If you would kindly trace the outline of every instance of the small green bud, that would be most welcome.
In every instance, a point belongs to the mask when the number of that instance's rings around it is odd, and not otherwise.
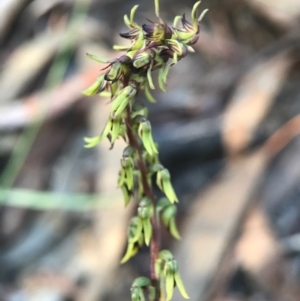
[[[138,211],[138,217],[140,217],[142,221],[143,228],[145,241],[145,244],[148,246],[150,242],[152,235],[153,230],[152,228],[151,219],[153,215],[153,206],[151,200],[147,197],[143,197],[139,204]]]
[[[177,207],[174,205],[170,204],[170,203],[167,199],[165,200],[169,203],[160,210],[162,211],[161,214],[162,221],[165,226],[169,231],[174,238],[179,239],[180,239],[180,235],[177,228],[175,220],[175,218],[177,211]],[[161,208],[160,206],[159,209]]]
[[[141,218],[137,217],[133,217],[130,222],[128,229],[128,241],[131,243],[137,242],[141,236],[143,227]]]
[[[128,244],[127,249],[125,254],[121,260],[121,263],[125,263],[127,261],[132,257],[136,255],[139,249],[142,245],[144,240],[142,220],[138,217],[133,217],[130,222],[127,235],[128,237]]]
[[[143,52],[139,54],[133,59],[133,66],[136,68],[141,68],[149,64],[151,60],[151,57],[149,53]]]
[[[159,254],[158,259],[155,264],[155,272],[157,277],[162,280],[164,279],[165,283],[166,294],[167,294],[166,300],[168,301],[172,298],[175,285],[177,285],[178,288],[181,294],[184,298],[189,299],[189,297],[186,291],[179,273],[178,270],[178,265],[172,254],[169,250],[163,250],[159,252]]]
[[[108,81],[115,81],[120,77],[122,70],[122,64],[119,62],[115,62],[110,69],[105,75],[105,79]]]
[[[140,137],[142,140],[144,146],[148,153],[152,156],[157,153],[158,153],[157,149],[152,137],[151,129],[151,125],[149,121],[147,120],[145,120],[141,122],[138,129],[138,133]]]
[[[145,277],[139,277],[135,279],[132,285],[132,287],[145,287],[151,285],[151,282],[149,278]]]
[[[112,105],[111,107],[111,111],[114,115],[114,117],[116,117],[120,115],[124,110],[126,107],[136,94],[137,92],[136,88],[134,84],[130,84],[132,85],[127,86],[119,92],[114,100]]]
[[[133,157],[136,151],[135,150],[132,146],[128,146],[124,149],[123,153],[123,157]]]
[[[178,202],[178,199],[172,186],[171,181],[171,177],[169,172],[165,167],[157,172],[156,181],[157,185],[165,194],[171,203]]]
[[[170,251],[165,249],[166,250],[161,250],[159,253],[158,258],[164,260],[162,261],[166,261],[173,260],[174,258],[171,252]]]
[[[166,208],[170,205],[170,201],[165,197],[160,198],[157,202],[156,209],[157,213],[160,213]]]
[[[131,300],[134,301],[145,301],[145,299],[142,289],[138,287],[133,287],[131,290]]]

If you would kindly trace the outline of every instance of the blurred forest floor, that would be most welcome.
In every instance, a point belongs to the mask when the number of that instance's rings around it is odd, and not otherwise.
[[[175,189],[179,196],[179,224],[182,240],[176,243],[163,232],[163,246],[173,250],[191,300],[214,301],[300,301],[300,10],[300,0],[202,0],[201,9],[210,8],[202,23],[200,39],[195,47],[196,53],[179,62],[170,72],[167,93],[155,92],[158,103],[149,107],[154,136],[160,147],[160,160],[170,170]],[[86,51],[104,57],[118,57],[118,53],[111,50],[113,44],[124,43],[117,33],[125,31],[123,16],[136,4],[140,5],[136,16],[139,23],[155,19],[153,1],[89,0],[1,0],[0,5],[0,276],[0,300],[19,301],[35,300],[48,301],[73,300],[130,300],[130,284],[135,277],[149,274],[147,250],[143,250],[127,264],[120,266],[119,262],[126,245],[126,228],[134,208],[124,208],[122,198],[116,186],[120,155],[124,146],[119,140],[111,151],[105,142],[93,149],[84,149],[83,137],[100,134],[109,113],[108,100],[97,97],[87,98],[80,93],[96,79],[102,67],[85,56]],[[186,13],[188,17],[194,1],[161,0],[161,15],[171,23],[175,15]],[[175,295],[173,301],[181,300],[181,296]]]

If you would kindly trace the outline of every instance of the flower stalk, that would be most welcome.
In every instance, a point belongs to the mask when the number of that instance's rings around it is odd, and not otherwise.
[[[107,123],[102,132],[99,136],[85,138],[87,148],[94,147],[104,139],[109,139],[112,146],[121,137],[127,144],[120,162],[120,168],[118,184],[123,193],[125,206],[132,201],[137,202],[137,215],[132,218],[127,231],[128,241],[127,249],[120,263],[124,263],[137,254],[140,248],[145,245],[150,247],[150,279],[146,277],[140,277],[135,280],[131,289],[132,301],[145,301],[145,293],[150,301],[168,301],[172,299],[174,287],[177,286],[182,296],[187,299],[189,298],[179,274],[177,262],[169,250],[160,250],[160,226],[164,226],[174,238],[181,239],[176,224],[177,202],[179,201],[171,182],[171,176],[168,170],[159,162],[159,149],[152,136],[151,125],[147,117],[148,113],[147,108],[136,98],[142,90],[147,100],[152,103],[156,102],[150,91],[155,89],[151,71],[158,70],[158,87],[165,92],[170,67],[177,63],[189,53],[195,52],[192,46],[199,39],[200,23],[207,9],[198,18],[198,9],[200,1],[196,2],[191,13],[191,21],[187,20],[185,16],[176,16],[172,26],[167,25],[161,18],[159,14],[159,0],[154,0],[155,11],[158,21],[140,25],[134,21],[134,16],[137,10],[137,5],[132,8],[129,16],[124,15],[124,21],[130,31],[119,35],[131,41],[131,46],[114,46],[114,49],[125,51],[124,55],[114,59],[106,59],[90,54],[86,54],[89,58],[99,63],[108,65],[102,69],[107,71],[98,77],[94,83],[82,93],[89,96],[97,94],[111,97],[111,108]],[[153,175],[157,186],[165,196],[158,200],[154,192]]]

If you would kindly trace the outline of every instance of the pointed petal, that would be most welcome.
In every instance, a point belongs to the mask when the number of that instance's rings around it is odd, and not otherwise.
[[[149,66],[147,71],[147,75],[149,86],[151,89],[155,89],[153,82],[151,73],[152,71],[153,61],[151,61],[150,66]]]
[[[174,277],[173,273],[168,271],[166,277],[166,294],[167,296],[166,301],[167,301],[171,300],[173,296],[174,286],[175,282],[174,281]]]
[[[137,254],[138,250],[138,249],[135,245],[134,243],[129,243],[125,254],[121,260],[120,263],[122,264],[126,262],[132,257]]]
[[[189,299],[190,298],[187,293],[183,283],[180,275],[178,271],[176,271],[174,275],[175,282],[181,294],[185,299]]]
[[[156,101],[152,95],[151,94],[149,90],[149,85],[146,83],[144,87],[144,89],[145,95],[149,102],[154,103],[156,103]]]
[[[174,216],[170,221],[169,225],[169,229],[171,234],[175,239],[180,240],[181,238],[180,234],[179,234],[176,224]]]
[[[130,23],[133,24],[134,22],[134,17],[135,13],[139,6],[140,5],[136,5],[131,9],[130,18]]]
[[[152,235],[152,227],[151,223],[149,219],[144,219],[142,220],[144,233],[145,243],[148,247],[149,246]]]
[[[209,10],[210,9],[205,9],[200,15],[198,19],[199,22],[201,22],[204,17]]]
[[[98,56],[87,53],[86,52],[87,57],[88,57],[93,60],[101,63],[111,63],[115,60],[111,59],[105,59]]]

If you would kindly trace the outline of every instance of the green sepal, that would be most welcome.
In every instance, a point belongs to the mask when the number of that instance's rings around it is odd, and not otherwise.
[[[126,170],[127,185],[129,190],[133,189],[134,184],[133,169],[133,165],[132,167],[128,167]]]
[[[103,91],[99,93],[99,96],[104,97],[111,97],[111,95],[112,97],[111,92],[107,91]]]
[[[152,137],[151,128],[151,124],[149,123],[150,122],[146,120],[141,122],[138,129],[138,133],[140,137],[142,140],[144,146],[148,153],[152,156],[156,153],[158,153],[158,151]]]
[[[119,86],[118,87],[118,82],[117,81],[110,84],[110,89],[112,99],[114,97],[115,97],[116,94],[118,90]]]
[[[151,223],[149,219],[142,219],[144,234],[145,243],[148,247],[149,246],[152,235],[152,227]]]
[[[119,173],[118,181],[118,185],[119,187],[123,187],[126,183],[126,175],[124,169],[121,169]]]
[[[181,237],[177,228],[175,219],[174,217],[170,219],[169,226],[169,230],[171,234],[175,239],[180,240],[181,238]]]
[[[178,199],[176,195],[172,185],[170,181],[171,180],[163,180],[163,190],[167,197],[169,199],[171,203],[178,202]]]
[[[158,258],[164,261],[166,261],[173,260],[174,258],[171,252],[170,251],[165,249],[166,250],[161,250],[159,253]]]
[[[138,102],[135,102],[132,107],[131,113],[131,117],[132,119],[139,115],[146,117],[148,116],[148,111],[147,107],[142,104]]]
[[[101,142],[104,138],[108,137],[111,131],[113,124],[113,119],[111,118],[109,118],[100,136],[99,137],[100,140],[98,141]]]
[[[142,234],[143,226],[142,220],[138,217],[133,217],[129,226],[128,235],[128,242],[131,243],[138,242]]]
[[[112,119],[111,134],[111,143],[114,143],[119,136],[120,134],[121,129],[122,121],[121,119]],[[129,188],[130,190],[130,187]]]
[[[162,270],[162,266],[163,262],[161,258],[160,260],[159,257],[155,262],[155,275],[157,279],[160,279],[161,277]]]
[[[103,83],[105,74],[101,74],[92,85],[83,91],[81,93],[87,96],[91,96],[97,94],[101,88],[101,84]]]
[[[136,183],[136,187],[138,187],[137,190],[137,198],[139,199],[143,197],[144,193],[144,189],[143,187],[141,174],[140,170],[136,169],[134,171],[134,178]]]
[[[165,276],[166,288],[166,301],[168,301],[172,299],[174,290],[174,284],[175,284],[174,280],[174,276],[172,272],[171,271],[167,271]]]
[[[160,169],[157,173],[156,180],[157,185],[165,194],[171,203],[178,202],[178,199],[172,186],[171,181],[171,177],[169,171],[165,168],[161,170]]]
[[[153,215],[153,206],[150,198],[146,197],[143,197],[140,202],[139,204],[138,211],[138,215],[143,219],[150,219]]]
[[[195,34],[194,32],[179,30],[181,29],[175,29],[174,32],[177,36],[180,41],[185,42],[191,39]]]
[[[189,53],[195,53],[195,51],[193,47],[189,45],[186,45],[187,49]]]
[[[171,204],[169,200],[165,197],[163,197],[158,200],[156,208],[156,212],[161,215],[161,218],[164,225],[169,231],[172,236],[177,239],[180,239],[180,235],[177,228],[175,220],[175,217],[177,212],[177,208],[176,206]]]
[[[151,61],[150,66],[148,68],[147,73],[147,77],[149,85],[149,86],[151,89],[155,89],[155,87],[153,83],[152,76],[151,72],[152,74],[153,61]]]
[[[151,284],[151,282],[149,278],[145,277],[139,277],[135,279],[132,285],[132,287],[143,287],[150,286]]]
[[[115,62],[107,73],[106,72],[105,79],[109,81],[114,81],[118,79],[122,70],[122,64],[120,62],[116,62],[116,64]]]
[[[165,77],[165,73],[166,65],[162,66],[159,70],[158,75],[158,84],[160,89],[164,92],[166,92],[165,85],[166,82]]]
[[[163,191],[162,178],[161,171],[158,171],[156,177],[156,183],[160,190]]]
[[[124,200],[124,203],[125,207],[129,204],[131,197],[132,192],[128,189],[126,185],[121,185],[123,186],[118,186],[121,188]]]
[[[168,228],[169,226],[170,220],[176,215],[177,209],[175,205],[169,204],[169,205],[165,207],[161,214],[162,220],[164,225]]]
[[[179,291],[183,297],[183,298],[188,299],[190,298],[187,293],[178,270],[176,271],[175,271],[174,275],[174,279],[176,284]]]
[[[148,291],[149,301],[154,301],[156,297],[156,290],[153,286],[149,286],[148,289]]]
[[[105,59],[101,57],[87,53],[86,54],[89,59],[90,57],[90,59],[100,63],[110,63],[114,62],[114,59]]]
[[[129,145],[130,146],[125,147],[125,149],[123,151],[123,157],[132,157],[133,159],[135,152],[136,154],[136,151],[133,147]]]
[[[163,197],[159,199],[157,203],[156,208],[157,213],[161,213],[161,211],[168,207],[169,205],[170,207],[170,201],[165,197]]]
[[[167,44],[171,49],[172,50],[179,55],[182,55],[183,53],[183,47],[182,43],[181,43],[178,41],[174,39],[167,39],[166,42]]]
[[[128,26],[131,30],[133,27],[130,21],[130,20],[127,15],[124,15],[123,19],[125,24],[126,26],[127,24],[127,28]]]
[[[117,45],[113,45],[113,49],[119,51],[125,51],[130,49],[131,47],[131,45],[127,46]]]
[[[137,91],[136,90],[132,85],[128,85],[130,86],[127,86],[119,92],[113,102],[111,107],[111,111],[114,115],[116,117],[120,115],[124,110],[129,103],[135,95]]]
[[[94,137],[85,137],[84,140],[86,143],[84,146],[86,148],[92,148],[99,144],[100,143],[102,139],[101,140],[101,136],[98,136]]]
[[[134,301],[145,301],[145,296],[144,298],[143,290],[139,287],[132,287],[131,290],[131,300]]]
[[[198,8],[201,3],[201,1],[199,1],[195,3],[192,10],[191,15],[192,23],[195,30],[196,30],[198,26],[197,13]]]
[[[121,263],[125,263],[127,261],[132,257],[137,254],[137,253],[139,249],[143,244],[144,239],[143,230],[142,226],[141,228],[142,223],[140,218],[138,217],[133,217],[130,222],[127,235],[128,237],[128,244],[127,249],[125,254],[121,260]]]
[[[143,154],[143,158],[150,164],[148,165],[153,165],[159,163],[158,153],[151,156],[147,151],[144,151]],[[156,149],[158,149],[158,146],[155,142]],[[149,176],[151,177],[151,173],[152,173],[150,170]]]
[[[159,0],[155,0],[154,2],[155,6],[155,13],[158,18],[160,18],[159,15]]]
[[[173,56],[173,62],[175,65],[178,61],[178,54],[176,51]]]
[[[137,8],[138,10],[139,5],[135,5],[131,10],[130,15],[130,20],[129,20],[131,24],[132,24],[136,23],[134,21],[134,16],[136,12]]]
[[[177,26],[179,21],[183,18],[182,17],[181,15],[177,15],[177,17],[176,15],[173,22],[173,26],[175,30]]]
[[[132,58],[133,56],[136,52],[137,51],[143,47],[145,42],[144,38],[144,34],[143,31],[140,31],[140,33],[138,37],[138,38],[133,45],[130,50],[133,51],[135,51],[130,55],[129,53],[125,54]]]
[[[166,66],[163,73],[162,78],[163,83],[166,84],[168,75],[170,68],[173,64],[173,63],[167,65]]]
[[[144,52],[139,54],[134,58],[133,62],[133,66],[136,68],[141,68],[147,65],[151,62],[151,57],[149,53],[146,53]]]
[[[209,10],[210,9],[205,9],[200,15],[198,19],[199,22],[201,22],[204,17]]]
[[[137,254],[138,250],[138,245],[137,247],[135,243],[128,243],[127,249],[125,254],[121,260],[120,263],[122,264],[126,262],[131,258]]]
[[[134,166],[134,162],[132,158],[130,157],[122,157],[121,160],[121,167],[122,167],[121,171],[121,175],[119,183],[118,182],[119,186],[122,186],[125,182],[129,190],[132,190],[134,183],[134,178],[133,174]]]

